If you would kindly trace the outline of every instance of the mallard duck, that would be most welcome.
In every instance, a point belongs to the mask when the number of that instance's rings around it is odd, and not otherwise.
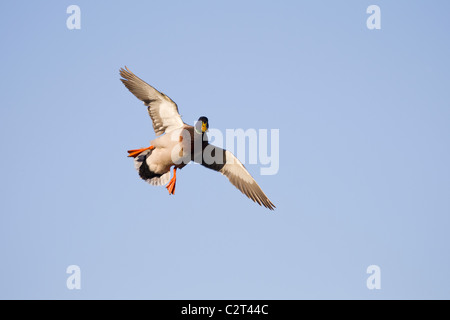
[[[167,184],[167,189],[171,195],[175,195],[176,177],[177,169],[181,169],[191,161],[198,163],[203,166],[221,173],[227,177],[231,183],[250,199],[262,206],[274,211],[275,206],[268,198],[244,166],[231,152],[209,144],[206,133],[209,127],[208,117],[201,116],[194,126],[186,125],[182,120],[176,103],[166,95],[145,82],[134,74],[126,67],[120,69],[121,80],[128,90],[146,105],[153,124],[153,129],[158,137],[150,142],[150,146],[145,148],[129,150],[127,155],[134,158],[135,166],[141,178],[152,185],[158,186]],[[170,171],[173,166],[173,176],[170,180]]]

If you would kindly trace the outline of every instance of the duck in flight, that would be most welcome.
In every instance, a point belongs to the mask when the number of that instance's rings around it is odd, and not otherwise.
[[[152,122],[155,133],[158,137],[151,142],[149,147],[127,151],[130,157],[134,158],[135,166],[141,178],[151,184],[156,186],[165,185],[170,194],[174,196],[175,190],[177,169],[181,169],[191,161],[198,163],[207,168],[217,171],[226,176],[233,185],[249,198],[260,205],[274,211],[275,206],[268,198],[244,166],[231,152],[209,144],[206,133],[209,127],[208,118],[204,116],[200,117],[194,126],[187,125],[182,120],[175,102],[167,96],[142,80],[126,67],[120,69],[121,80],[128,90],[146,105]],[[173,166],[173,176],[170,180],[170,171]]]

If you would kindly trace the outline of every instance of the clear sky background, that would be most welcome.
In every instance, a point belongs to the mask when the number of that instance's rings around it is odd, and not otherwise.
[[[1,1],[0,6],[1,73],[0,144],[0,298],[81,299],[450,299],[450,143],[450,62],[450,3],[446,1],[354,1]],[[124,65],[175,100],[186,123],[192,123],[201,115],[209,116],[210,126],[221,130],[238,128],[280,129],[280,170],[276,176],[260,176],[260,164],[246,166],[278,209],[274,213],[251,202],[219,174],[192,164],[178,173],[176,196],[170,197],[164,187],[153,187],[140,180],[125,150],[146,146],[155,136],[145,107],[120,83],[118,69]],[[73,264],[81,267],[81,290],[66,289],[66,267]],[[366,29],[367,8],[372,3],[381,7],[381,30]],[[81,30],[66,29],[67,9],[72,3],[81,7]],[[381,290],[369,290],[366,286],[368,265],[381,267]]]

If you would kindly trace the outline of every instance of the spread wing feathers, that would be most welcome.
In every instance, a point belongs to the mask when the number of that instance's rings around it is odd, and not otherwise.
[[[204,158],[201,164],[208,168],[219,172],[226,176],[233,185],[249,198],[260,205],[274,211],[275,206],[268,198],[241,162],[230,152],[214,146],[211,155],[214,159],[214,161],[206,161],[213,164],[207,164]]]
[[[127,67],[120,69],[120,74],[123,79],[120,79],[127,88],[132,93],[148,107],[148,111],[153,123],[153,127],[156,135],[160,135],[166,132],[183,126],[184,124],[179,113],[176,103],[163,93],[160,92],[135,75]]]

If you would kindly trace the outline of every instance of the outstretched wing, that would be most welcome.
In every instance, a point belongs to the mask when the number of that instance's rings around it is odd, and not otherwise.
[[[163,93],[160,92],[135,75],[127,67],[120,69],[121,81],[128,89],[132,93],[148,107],[148,111],[153,123],[153,127],[156,135],[160,135],[168,131],[182,127],[184,124],[179,113],[176,103]]]
[[[217,171],[226,176],[233,185],[249,198],[260,205],[274,211],[275,206],[268,198],[244,166],[231,152],[209,144],[207,148],[213,148],[205,152],[201,164],[210,169]],[[206,154],[211,155],[209,162],[206,158]]]

